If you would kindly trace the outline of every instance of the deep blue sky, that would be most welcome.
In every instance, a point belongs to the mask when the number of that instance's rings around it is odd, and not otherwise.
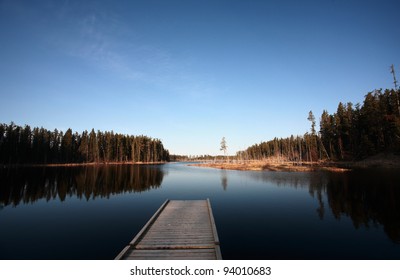
[[[390,64],[394,64],[400,77],[400,1],[359,1],[337,0],[301,1],[189,1],[61,1],[0,0],[0,122],[7,123],[13,121],[20,125],[42,126],[49,129],[71,129],[81,132],[92,128],[136,135],[142,134],[161,139],[171,153],[196,155],[203,154],[218,154],[222,136],[226,137],[230,155],[255,143],[278,137],[303,134],[309,130],[308,112],[312,109],[318,122],[323,109],[333,113],[339,102],[362,102],[364,95],[377,88],[393,88],[393,80],[389,71]]]

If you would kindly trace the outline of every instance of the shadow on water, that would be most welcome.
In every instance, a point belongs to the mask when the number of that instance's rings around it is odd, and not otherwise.
[[[97,166],[73,167],[60,167],[14,168],[0,169],[0,179],[2,187],[0,189],[0,207],[10,206],[15,206],[21,204],[33,203],[41,199],[48,201],[56,199],[63,201],[68,197],[74,196],[80,199],[108,198],[112,195],[130,192],[141,192],[153,189],[160,188],[164,175],[163,169],[150,166],[124,165],[101,165]]]

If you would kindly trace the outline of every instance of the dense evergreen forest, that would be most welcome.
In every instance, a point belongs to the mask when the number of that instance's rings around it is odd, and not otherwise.
[[[56,129],[52,131],[42,128],[36,127],[32,129],[27,124],[23,127],[10,123],[9,125],[5,124],[0,124],[0,164],[47,164],[70,163],[90,163],[113,162],[157,162],[169,160],[169,152],[164,147],[162,143],[159,139],[155,139],[145,136],[134,136],[126,135],[105,131],[107,132],[96,131],[93,128],[90,132],[85,131],[80,134],[69,129],[65,133]]]
[[[304,161],[315,161],[327,159],[336,160],[354,160],[361,159],[378,154],[383,152],[396,154],[400,153],[400,91],[391,89],[384,90],[380,89],[368,93],[365,97],[363,104],[356,104],[354,107],[351,102],[344,104],[339,102],[336,113],[330,114],[324,109],[320,119],[320,130],[318,134],[315,129],[315,118],[311,110],[307,118],[311,123],[311,131],[302,136],[293,136],[286,138],[275,139],[248,147],[245,151],[241,151],[237,153],[238,159],[263,159],[269,157],[280,157],[286,160],[303,162]]]

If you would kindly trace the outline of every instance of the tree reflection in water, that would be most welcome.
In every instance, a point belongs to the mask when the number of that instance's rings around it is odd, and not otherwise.
[[[273,183],[279,187],[308,188],[310,195],[317,198],[319,205],[316,212],[322,220],[327,210],[323,197],[326,196],[326,200],[331,211],[334,217],[339,220],[343,216],[350,217],[355,228],[363,226],[367,228],[378,225],[382,225],[387,236],[395,243],[400,243],[400,171],[392,169],[381,170],[373,169],[363,169],[342,173],[320,172],[291,173],[283,172],[252,172],[249,177],[269,183]]]
[[[41,199],[49,200],[58,199],[64,201],[67,197],[71,197],[75,196],[79,198],[89,200],[98,197],[103,198],[107,198],[113,195],[128,192],[140,192],[160,187],[164,176],[164,171],[160,168],[155,168],[151,166],[127,165],[98,165],[94,166],[72,167],[62,167],[8,168],[0,169],[0,180],[1,184],[0,193],[0,206],[4,207],[9,205],[16,206],[22,203],[33,203]]]
[[[384,230],[388,237],[396,243],[400,243],[400,190],[399,186],[400,178],[399,173],[393,170],[379,171],[375,170],[367,171],[356,171],[352,174],[347,176],[339,176],[331,175],[327,189],[328,200],[334,216],[339,220],[342,215],[349,216],[352,220],[353,224],[357,229],[361,226],[369,227],[380,224],[383,225]]]

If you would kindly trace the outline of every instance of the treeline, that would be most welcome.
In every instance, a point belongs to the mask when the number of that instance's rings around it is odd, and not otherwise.
[[[42,128],[34,127],[33,129],[28,125],[21,127],[11,122],[9,125],[5,124],[0,124],[0,164],[47,164],[70,163],[89,163],[112,162],[157,162],[169,160],[169,152],[164,147],[160,140],[141,135],[137,136],[126,135],[105,131],[107,132],[96,131],[93,128],[90,132],[85,131],[80,134],[69,129],[65,133],[56,129],[52,131]]]
[[[400,153],[400,110],[399,99],[400,91],[390,90],[386,89],[385,91],[380,90],[376,90],[367,94],[362,105],[358,104],[355,107],[350,103],[345,104],[339,103],[336,113],[330,115],[326,110],[322,114],[320,124],[320,137],[330,157],[334,159],[361,158],[383,152]]]
[[[262,159],[270,157],[276,157],[291,161],[315,161],[327,159],[338,160],[347,160],[360,159],[383,152],[400,153],[400,103],[399,105],[400,94],[399,90],[380,89],[370,92],[366,95],[362,105],[349,103],[345,105],[340,102],[337,109],[336,113],[330,114],[324,109],[320,119],[320,130],[318,134],[315,130],[315,117],[310,110],[308,120],[311,121],[311,132],[301,136],[275,139],[248,147],[245,151],[241,151],[236,154],[239,159]]]
[[[327,158],[327,154],[323,146],[319,137],[315,134],[309,134],[307,133],[303,136],[293,136],[286,138],[275,138],[272,140],[253,145],[249,147],[244,151],[237,152],[237,160],[262,160],[268,158],[275,157],[276,160],[300,162],[305,162],[317,161],[321,159]]]

